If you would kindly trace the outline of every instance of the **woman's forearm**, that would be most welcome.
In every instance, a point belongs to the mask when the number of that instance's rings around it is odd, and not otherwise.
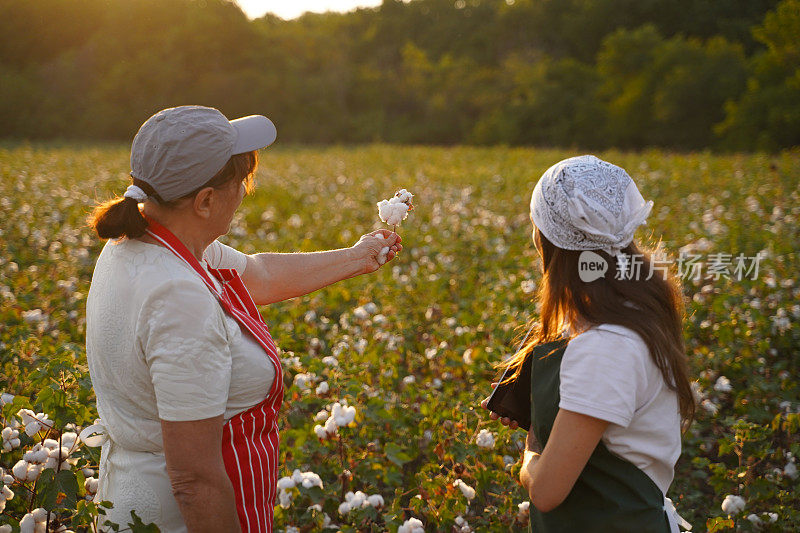
[[[280,301],[307,294],[336,282],[364,273],[364,261],[356,256],[352,248],[306,253],[261,253],[248,256],[248,264],[242,277],[256,304],[263,305]]]
[[[172,480],[173,493],[176,499],[189,532],[216,532],[220,531],[239,532],[240,530],[233,489],[229,479],[223,470],[220,476],[214,477],[210,476],[178,478]]]

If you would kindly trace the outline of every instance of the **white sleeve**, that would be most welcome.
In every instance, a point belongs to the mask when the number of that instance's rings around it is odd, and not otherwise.
[[[241,275],[244,273],[247,262],[247,255],[216,240],[208,246],[203,255],[209,266],[214,269],[223,268],[235,269]]]
[[[562,358],[560,373],[560,408],[594,417],[625,427],[630,423],[637,408],[637,398],[647,385],[646,359],[650,355],[642,339],[634,340],[626,335],[606,330],[592,328],[572,339],[569,343]]]
[[[154,389],[159,417],[168,421],[184,421],[205,419],[224,414],[228,398],[232,360],[222,311],[217,300],[200,281],[170,280],[152,291],[142,307],[138,335]]]

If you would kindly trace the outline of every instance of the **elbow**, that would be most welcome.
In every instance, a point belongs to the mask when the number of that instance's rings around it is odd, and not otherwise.
[[[531,504],[540,512],[545,513],[549,512],[553,510],[563,503],[566,498],[567,494],[561,494],[555,491],[546,489],[548,487],[535,487],[532,483],[527,487]]]
[[[169,471],[169,475],[172,492],[177,502],[182,506],[195,504],[204,500],[211,496],[218,496],[231,486],[224,471],[219,475],[210,477],[209,472],[202,472],[190,470],[178,470],[174,469]]]
[[[529,491],[530,500],[531,504],[540,512],[545,513],[552,511],[562,503],[564,499],[558,500],[554,498],[543,497],[539,496],[540,497],[535,496],[533,492]]]

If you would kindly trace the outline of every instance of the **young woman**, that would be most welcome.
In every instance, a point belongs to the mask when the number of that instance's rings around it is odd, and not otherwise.
[[[681,429],[693,419],[694,407],[682,334],[683,309],[679,284],[654,263],[652,257],[633,242],[634,229],[645,222],[653,203],[644,201],[632,179],[623,169],[590,155],[563,160],[546,171],[535,187],[530,205],[534,244],[542,259],[543,277],[538,294],[541,309],[539,322],[533,327],[532,340],[504,365],[516,375],[527,358],[531,358],[531,420],[520,477],[531,500],[530,529],[537,532],[677,532],[681,520],[665,495],[673,479],[674,466],[681,452]],[[608,265],[604,274],[587,268],[589,262]],[[503,423],[515,426],[512,420],[503,419]]]
[[[227,232],[257,167],[257,150],[271,144],[277,135],[271,121],[260,115],[229,121],[215,108],[183,106],[160,111],[143,124],[133,141],[131,163],[133,182],[123,196],[98,206],[90,222],[101,238],[110,239],[97,260],[87,301],[87,357],[106,440],[101,453],[98,498],[115,504],[106,517],[117,524],[127,524],[133,510],[146,522],[155,523],[162,532],[211,531],[271,533],[279,458],[277,414],[283,398],[282,369],[277,349],[256,306],[305,294],[340,280],[378,270],[380,249],[389,245],[388,261],[401,249],[399,236],[386,230],[365,235],[351,248],[304,254],[244,254],[219,243],[216,239]]]

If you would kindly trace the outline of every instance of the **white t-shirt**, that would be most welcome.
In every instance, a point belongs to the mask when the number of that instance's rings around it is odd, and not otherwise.
[[[610,422],[601,439],[611,452],[627,460],[646,473],[666,495],[674,475],[674,466],[681,452],[680,414],[677,394],[668,388],[643,339],[633,330],[620,325],[602,324],[590,328],[571,339],[564,353],[560,369],[560,408],[594,417]]]
[[[87,300],[87,357],[99,413],[110,439],[101,455],[99,497],[116,503],[109,519],[125,525],[133,508],[147,522],[155,522],[164,532],[185,530],[166,472],[160,421],[191,421],[222,415],[227,419],[258,404],[266,397],[275,377],[275,369],[260,345],[227,314],[196,272],[165,247],[136,240],[108,242],[98,258]],[[246,256],[215,241],[205,252],[204,261],[213,268],[233,268],[242,273],[246,264]]]

